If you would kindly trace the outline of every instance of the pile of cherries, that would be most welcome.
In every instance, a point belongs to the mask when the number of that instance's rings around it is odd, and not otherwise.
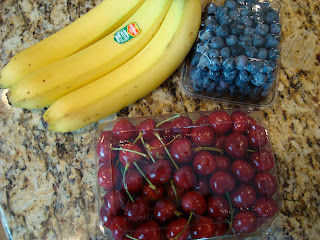
[[[189,115],[177,115],[157,123],[153,118],[145,119],[135,125],[128,119],[122,119],[116,122],[111,129],[102,132],[97,145],[97,155],[99,159],[98,181],[100,186],[104,189],[100,215],[101,223],[111,231],[112,236],[116,239],[146,239],[150,240],[167,239],[196,239],[227,235],[252,233],[256,231],[267,222],[271,222],[279,208],[277,198],[278,182],[276,177],[273,173],[275,163],[267,130],[245,111],[237,110],[231,112],[220,110],[211,112],[194,113]],[[196,113],[197,118],[195,122],[191,120]]]

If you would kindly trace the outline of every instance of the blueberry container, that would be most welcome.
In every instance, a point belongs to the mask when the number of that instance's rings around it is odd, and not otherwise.
[[[274,101],[277,95],[278,76],[281,32],[280,17],[280,5],[277,1],[254,0],[226,0],[222,5],[218,6],[213,3],[203,5],[203,13],[201,26],[196,43],[185,61],[182,70],[181,79],[182,85],[187,94],[194,97],[205,98],[216,101],[232,103],[259,108],[270,106]]]
[[[99,227],[107,239],[150,239],[154,240],[171,239],[238,239],[251,236],[266,237],[274,228],[274,220],[277,216],[280,208],[280,198],[276,165],[268,128],[263,122],[260,112],[247,109],[233,109],[144,117],[120,118],[115,121],[103,123],[98,128],[96,144],[96,170],[99,205]]]

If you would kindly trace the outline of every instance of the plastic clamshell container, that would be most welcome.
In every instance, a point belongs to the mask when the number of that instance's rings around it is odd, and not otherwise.
[[[203,14],[201,27],[196,41],[185,61],[182,68],[181,79],[182,86],[185,92],[190,96],[198,98],[203,98],[219,102],[223,102],[255,108],[263,108],[272,105],[277,97],[278,76],[280,61],[280,47],[281,30],[280,5],[278,1],[274,0],[269,1],[257,0],[243,0],[233,1],[227,0],[219,6],[203,5]]]
[[[174,239],[179,233],[180,239],[197,239],[205,237],[209,239],[236,239],[251,236],[263,235],[272,232],[274,219],[278,214],[281,203],[274,155],[268,129],[262,119],[260,112],[247,109],[233,109],[144,117],[120,118],[113,122],[103,123],[98,127],[96,147],[96,170],[99,205],[99,219],[101,231],[112,239],[113,234],[129,235],[129,239],[139,239],[144,233],[151,239]]]

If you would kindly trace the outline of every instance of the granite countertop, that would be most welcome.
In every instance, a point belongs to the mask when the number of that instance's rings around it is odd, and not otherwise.
[[[6,90],[0,90],[0,217],[10,239],[98,239],[101,234],[98,228],[96,192],[94,172],[94,157],[93,142],[96,124],[72,133],[63,134],[46,131],[40,121],[44,109],[30,111],[11,107],[7,103],[5,95]],[[318,239],[320,234],[320,84],[320,0],[281,0],[281,10],[283,25],[280,76],[278,89],[279,93],[278,98],[272,106],[262,110],[262,115],[269,128],[277,163],[282,194],[282,205],[279,216],[275,222],[275,230],[267,239]],[[20,1],[0,1],[0,69],[15,54],[64,27],[89,10],[101,1],[31,0]],[[236,106],[210,102],[206,100],[193,99],[185,95],[180,85],[178,69],[167,81],[154,91],[134,104],[124,109],[114,116],[136,116],[231,108]]]

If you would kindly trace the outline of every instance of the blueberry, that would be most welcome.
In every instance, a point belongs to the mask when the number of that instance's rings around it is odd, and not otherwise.
[[[240,12],[238,10],[234,9],[230,11],[229,12],[229,16],[234,20],[239,19],[240,16]]]
[[[258,47],[262,47],[264,44],[264,39],[261,35],[257,34],[254,34],[252,37],[253,42],[253,46]]]
[[[201,56],[201,54],[200,53],[196,53],[193,57],[191,63],[192,66],[197,66],[198,63]]]
[[[193,90],[196,92],[202,92],[206,87],[204,83],[200,80],[196,80],[198,81],[193,81]]]
[[[251,100],[255,100],[258,98],[259,94],[260,90],[261,92],[261,88],[260,86],[258,87],[253,86],[250,93],[249,92],[248,96]]]
[[[223,82],[223,77],[222,79],[219,83],[216,89],[216,92],[219,94],[225,94],[227,91],[229,87],[229,86],[224,80]]]
[[[255,26],[259,24],[264,24],[265,20],[265,16],[264,15],[258,16],[259,15],[254,15],[252,18],[253,22]]]
[[[281,31],[281,28],[279,24],[277,23],[272,23],[270,26],[270,32],[276,35],[279,35]]]
[[[273,85],[274,81],[272,79],[270,82],[268,79],[262,87],[264,90],[269,90]]]
[[[232,69],[234,69],[236,65],[235,60],[234,58],[230,57],[223,61],[222,66],[224,71],[230,72],[234,70]]]
[[[244,48],[249,47],[247,46],[252,46],[252,38],[249,36],[239,36],[238,40],[238,44]]]
[[[267,80],[267,76],[265,74],[261,73],[256,73],[251,80],[251,83],[256,86],[258,86],[258,87],[263,85]]]
[[[217,11],[217,7],[218,9],[217,5],[213,4],[215,3],[211,3],[207,5],[207,9],[206,9],[208,13],[208,15],[214,16]]]
[[[207,44],[203,43],[198,43],[196,47],[196,51],[200,53],[204,53],[207,49],[208,48]]]
[[[205,29],[204,29],[200,31],[199,34],[199,40],[202,42],[209,42],[212,37],[213,37],[211,32],[209,30]]]
[[[269,26],[265,24],[258,24],[256,27],[256,33],[261,35],[262,36],[266,36],[268,34],[269,30]]]
[[[277,49],[270,49],[269,52],[269,58],[268,56],[269,60],[276,60],[274,61],[278,60],[279,56],[279,50]]]
[[[206,87],[205,90],[207,93],[211,93],[214,92],[215,86],[216,88],[217,83],[212,81],[209,81],[209,82]]]
[[[242,54],[243,54],[244,51],[242,46],[238,45],[233,45],[235,46],[230,46],[231,54],[232,56],[236,57]]]
[[[244,28],[244,35],[246,35],[250,36],[254,35],[255,31],[255,28],[247,27],[248,28]]]
[[[246,5],[245,5],[240,8],[240,12],[242,16],[249,16],[251,13],[252,12],[250,7]]]
[[[251,84],[248,84],[240,88],[239,89],[240,93],[241,93],[245,96],[251,92],[253,87],[252,86]]]
[[[275,23],[279,23],[279,16],[278,12],[274,11],[276,10],[271,10],[268,14],[267,12],[266,19],[266,23],[269,24]]]
[[[228,14],[228,8],[225,6],[219,6],[217,10],[217,14],[218,18],[223,18],[221,17]]]
[[[250,58],[256,58],[257,56],[257,51],[256,47],[252,46],[247,46],[249,47],[245,48],[245,52],[246,56],[248,56]]]
[[[207,72],[205,71],[200,70],[202,69],[197,68],[193,68],[190,73],[191,78],[195,80],[196,81],[201,80],[207,76]]]
[[[238,74],[238,70],[237,69],[233,69],[233,70],[229,72],[230,71],[224,71],[223,73],[225,82],[229,84],[233,83]]]
[[[226,43],[228,46],[232,46],[236,44],[238,40],[238,38],[234,35],[230,35],[226,37]]]
[[[265,47],[268,48],[275,48],[277,47],[279,43],[278,38],[276,35],[272,34],[268,34],[265,38]]]
[[[220,18],[219,19],[219,23],[222,25],[229,25],[231,21],[231,20],[230,16],[226,15],[225,15]]]
[[[209,59],[206,55],[202,55],[199,60],[197,67],[200,69],[205,69],[210,63]]]
[[[208,16],[205,20],[204,22],[205,26],[209,26],[218,25],[218,23],[215,17],[213,16]]]
[[[257,58],[262,60],[266,60],[268,56],[268,50],[267,50],[264,48],[260,48],[258,49]]]
[[[220,49],[224,47],[224,42],[222,38],[220,37],[213,37],[211,40],[211,41],[210,47],[213,48]]]
[[[251,78],[251,74],[245,70],[243,70],[239,71],[239,72],[235,82],[238,87],[243,87],[248,84],[249,81],[250,83]]]
[[[276,66],[276,65],[275,61],[273,61],[269,60],[268,62],[267,60],[263,67],[263,71],[262,72],[266,74],[270,74],[275,70]]]
[[[217,58],[212,58],[209,62],[207,66],[210,71],[219,71],[221,68],[221,60]]]
[[[231,51],[229,47],[225,47],[221,49],[221,57],[224,59],[229,58],[231,55]]]
[[[244,26],[242,24],[234,23],[232,25],[231,23],[230,31],[231,29],[231,34],[235,35],[239,35],[243,32],[244,28]]]
[[[236,58],[236,68],[239,70],[243,70],[245,67],[248,61],[248,60],[247,56],[243,55],[240,55],[240,56]]]
[[[216,57],[220,57],[221,55],[221,50],[219,49],[210,49],[206,51],[206,53],[209,57],[211,59]]]
[[[263,72],[264,68],[264,61],[252,61],[248,62],[245,69],[249,72],[253,74]]]
[[[229,86],[229,95],[232,97],[238,96],[239,92],[238,94],[238,89],[236,85],[233,84]]]
[[[221,71],[209,71],[208,75],[209,79],[210,79],[214,81],[218,81],[221,73]]]
[[[225,6],[226,6],[230,9],[234,9],[237,5],[237,3],[235,1],[231,0],[226,0],[225,2]]]
[[[270,12],[271,8],[271,6],[269,2],[268,1],[264,1],[260,3],[260,7],[264,13],[266,13]]]
[[[223,25],[219,25],[217,28],[217,36],[222,37],[227,37],[229,34],[229,30],[227,26]]]
[[[246,26],[244,27],[253,27],[253,20],[248,16],[243,16],[240,18],[240,22]]]
[[[246,0],[237,0],[237,3],[241,5],[246,3]]]

